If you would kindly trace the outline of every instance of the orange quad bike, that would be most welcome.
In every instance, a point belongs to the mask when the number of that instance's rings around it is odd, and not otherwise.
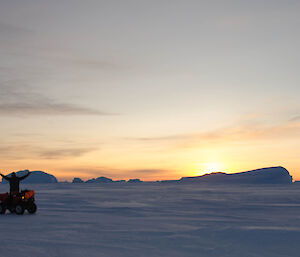
[[[35,203],[35,197],[34,199],[35,192],[32,190],[24,190],[19,193],[12,195],[8,193],[0,194],[0,214],[5,214],[6,210],[8,209],[11,213],[15,213],[19,215],[22,215],[26,209],[30,214],[34,214],[37,210],[37,207]]]

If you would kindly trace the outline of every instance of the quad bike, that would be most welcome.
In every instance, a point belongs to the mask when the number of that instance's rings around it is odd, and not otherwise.
[[[24,190],[19,193],[13,195],[8,193],[0,194],[0,214],[5,214],[6,210],[8,209],[11,213],[15,213],[19,215],[22,215],[26,209],[30,214],[31,214],[35,213],[37,209],[37,206],[36,206],[34,197],[35,193],[33,190]]]

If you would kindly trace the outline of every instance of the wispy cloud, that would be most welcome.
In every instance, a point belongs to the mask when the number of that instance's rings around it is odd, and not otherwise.
[[[59,45],[45,45],[42,43],[32,45],[32,38],[38,38],[39,33],[31,29],[25,27],[12,25],[12,24],[0,22],[0,34],[4,36],[1,39],[2,54],[7,53],[15,57],[18,56],[26,60],[32,65],[32,59],[41,61],[45,66],[45,62],[50,64],[51,69],[59,67],[60,70],[64,69],[81,70],[91,70],[118,71],[126,67],[120,63],[117,63],[111,58],[99,56],[87,56],[73,50],[66,46]],[[3,62],[2,66],[6,64]],[[23,51],[25,47],[26,51]]]
[[[76,104],[66,103],[61,103],[49,97],[47,97],[40,93],[35,91],[18,80],[16,81],[12,80],[0,84],[0,116],[17,116],[40,115],[114,115],[116,114],[81,106]]]
[[[39,36],[33,29],[29,29],[20,25],[16,26],[9,23],[0,22],[0,32],[3,37],[1,40],[2,51],[0,55],[2,57],[0,63],[0,116],[11,116],[15,117],[32,116],[59,115],[92,115],[101,116],[118,115],[118,113],[108,111],[89,107],[77,103],[60,100],[47,96],[42,92],[43,88],[43,82],[39,86],[35,79],[48,82],[48,80],[55,72],[55,79],[59,80],[58,76],[65,76],[74,80],[74,76],[80,80],[87,78],[75,75],[80,74],[84,71],[92,71],[97,72],[102,71],[112,71],[119,70],[122,66],[115,62],[111,58],[99,56],[96,57],[83,55],[75,51],[61,45],[51,45],[44,44],[40,41],[33,45],[30,43],[33,36]],[[32,83],[36,88],[31,87]],[[9,63],[5,58],[9,58]],[[9,57],[5,56],[9,53]],[[35,80],[35,83],[31,82]]]
[[[136,170],[133,170],[132,173],[135,174],[160,174],[168,172],[168,171],[160,169],[140,169]]]
[[[278,138],[283,139],[293,138],[297,135],[300,135],[300,117],[292,121],[288,121],[277,125],[270,126],[262,124],[255,123],[250,125],[232,125],[231,127],[221,128],[216,130],[198,133],[189,133],[185,134],[169,135],[158,137],[141,137],[133,139],[145,143],[156,143],[161,145],[174,146],[179,148],[204,146],[216,144],[229,143],[239,143],[258,140],[273,140]]]
[[[98,149],[94,147],[84,146],[61,146],[43,147],[32,144],[23,144],[21,143],[17,145],[13,143],[2,144],[0,148],[0,159],[10,160],[33,159],[62,159],[75,158],[80,157],[93,151]]]
[[[0,116],[13,116],[34,115],[111,115],[113,114],[101,111],[88,108],[82,107],[78,105],[70,104],[61,104],[49,101],[48,102],[40,103],[33,102],[27,103],[8,103],[0,104]]]
[[[91,166],[88,164],[83,167],[78,166],[74,167],[63,167],[62,172],[66,174],[66,177],[74,177],[74,174],[77,174],[83,178],[87,179],[96,178],[102,176],[108,177],[110,178],[119,179],[124,178],[124,175],[128,176],[128,170],[115,169],[115,168],[99,166]]]
[[[53,57],[48,56],[44,57],[50,59],[48,60],[53,60],[62,62],[70,66],[71,64],[73,68],[83,68],[89,70],[102,70],[106,71],[119,70],[121,69],[121,65],[118,65],[112,61],[108,60],[99,60],[96,58],[94,59],[86,57],[82,57],[78,56],[77,58],[67,56],[66,54],[62,55]]]
[[[145,168],[133,170],[127,169],[117,169],[115,168],[98,166],[98,167],[86,165],[86,167],[73,167],[63,168],[62,171],[65,175],[66,178],[73,178],[75,173],[79,177],[86,179],[96,178],[102,176],[108,177],[114,179],[114,180],[134,178],[142,178],[145,180],[153,180],[157,177],[158,178],[164,176],[170,176],[170,174],[177,174],[170,170],[162,169],[149,169]]]
[[[96,150],[98,148],[94,148],[93,147],[89,148],[71,148],[53,149],[46,149],[39,152],[39,156],[44,159],[61,159],[70,158],[79,157],[83,155]]]
[[[296,116],[290,119],[291,122],[298,121],[300,121],[300,115],[298,116]]]
[[[34,33],[33,31],[27,28],[19,26],[17,26],[7,23],[1,21],[0,24],[0,33],[6,37],[7,38],[13,37],[14,39],[19,38],[25,36],[33,35]]]

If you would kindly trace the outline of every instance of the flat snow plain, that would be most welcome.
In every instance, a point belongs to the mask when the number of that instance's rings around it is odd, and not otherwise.
[[[1,232],[0,257],[103,257],[185,257],[196,256],[207,257],[300,257],[300,185],[296,184],[284,186],[211,186],[200,184],[154,184],[150,183],[138,184],[67,184],[60,183],[43,185],[22,185],[22,188],[28,188],[36,190],[36,199],[38,206],[38,212],[34,215],[25,214],[21,217],[14,214],[7,214],[0,216]],[[0,185],[1,192],[7,192],[8,185]]]

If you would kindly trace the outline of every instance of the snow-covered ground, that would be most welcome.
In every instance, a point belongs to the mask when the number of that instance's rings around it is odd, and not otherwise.
[[[26,185],[26,187],[36,190],[36,198],[38,206],[38,212],[34,215],[25,214],[21,216],[10,214],[0,216],[1,232],[0,257],[97,257],[105,256],[110,257],[138,257],[142,256],[165,257],[187,257],[192,256],[207,257],[296,257],[300,256],[300,185],[246,187],[242,186],[206,186],[199,184],[190,185],[150,184],[50,184],[46,185]],[[1,192],[7,191],[8,185],[0,185]]]

